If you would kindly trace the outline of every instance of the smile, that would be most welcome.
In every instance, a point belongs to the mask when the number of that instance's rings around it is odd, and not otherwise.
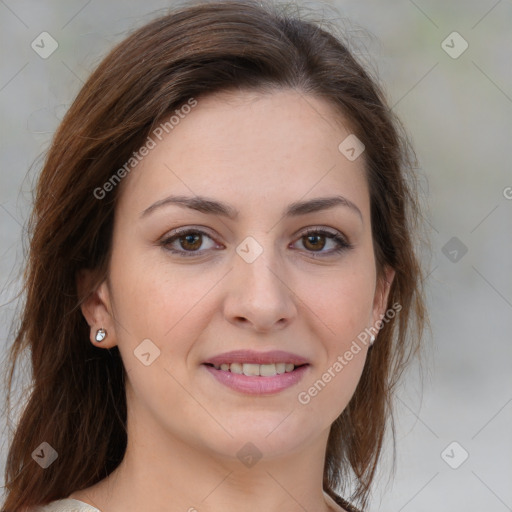
[[[306,364],[296,366],[290,363],[261,364],[243,363],[223,363],[219,368],[210,363],[206,363],[201,366],[206,369],[220,384],[231,389],[245,394],[254,395],[266,395],[278,393],[299,383],[308,369],[310,365]],[[282,370],[284,364],[284,372],[277,373]]]
[[[236,374],[248,376],[254,376],[269,377],[292,372],[295,368],[300,367],[290,363],[261,364],[247,363],[239,363],[236,362],[232,363],[225,363],[218,365],[214,365],[210,363],[216,370],[229,371]]]

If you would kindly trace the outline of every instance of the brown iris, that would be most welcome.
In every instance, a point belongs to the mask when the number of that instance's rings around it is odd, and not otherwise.
[[[179,238],[181,247],[186,250],[192,251],[197,250],[201,246],[202,240],[202,235],[199,233],[190,233],[188,234],[183,236]],[[184,243],[189,245],[188,249],[183,243],[183,239],[187,241]],[[195,238],[195,242],[191,241]]]
[[[325,245],[325,239],[324,235],[315,234],[312,234],[308,235],[302,237],[302,239],[308,241],[304,243],[305,247],[309,249],[307,246],[308,243],[310,243],[311,239],[313,239],[312,249],[315,250],[322,249]],[[318,243],[318,240],[324,238],[323,242]]]

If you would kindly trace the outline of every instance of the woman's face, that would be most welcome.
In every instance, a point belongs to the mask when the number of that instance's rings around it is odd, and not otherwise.
[[[368,346],[358,341],[359,352],[352,343],[367,328],[374,326],[384,312],[387,288],[378,283],[371,234],[369,194],[362,155],[354,160],[349,140],[339,147],[350,133],[347,123],[343,129],[330,106],[321,100],[284,89],[270,94],[242,92],[217,94],[197,101],[197,105],[166,133],[151,137],[156,144],[122,183],[123,190],[116,210],[109,278],[100,288],[105,307],[93,313],[110,332],[106,342],[118,345],[127,373],[128,408],[141,426],[162,432],[177,442],[220,456],[237,457],[251,450],[270,456],[281,456],[316,442],[326,442],[330,426],[345,408],[359,382]],[[338,199],[322,206],[314,199]],[[285,364],[306,365],[289,372]]]

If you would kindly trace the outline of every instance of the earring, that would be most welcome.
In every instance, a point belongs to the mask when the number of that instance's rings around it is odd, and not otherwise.
[[[98,329],[95,336],[95,340],[98,342],[102,342],[105,338],[107,335],[107,331],[103,328],[99,328],[101,329]]]
[[[376,338],[374,338],[376,337],[372,334],[370,338],[370,347],[373,346],[374,343]]]

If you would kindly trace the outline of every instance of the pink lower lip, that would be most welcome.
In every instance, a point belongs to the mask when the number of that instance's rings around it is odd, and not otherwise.
[[[305,365],[297,368],[291,372],[268,377],[254,376],[249,376],[233,373],[229,371],[218,370],[211,366],[203,365],[219,382],[235,390],[249,394],[270,394],[279,392],[292,386],[299,382],[307,370],[309,365]]]

